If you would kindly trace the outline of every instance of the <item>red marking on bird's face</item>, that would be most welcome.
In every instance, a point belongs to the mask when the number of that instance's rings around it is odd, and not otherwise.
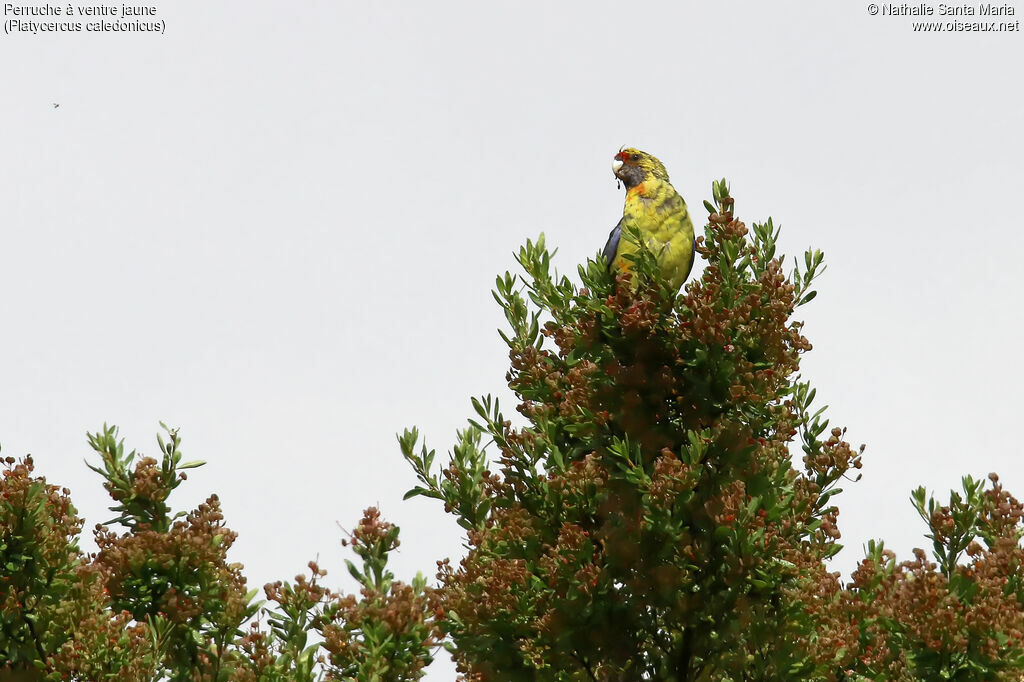
[[[626,152],[621,151],[620,152],[616,154],[614,158],[617,160],[625,162],[629,160],[629,156]]]

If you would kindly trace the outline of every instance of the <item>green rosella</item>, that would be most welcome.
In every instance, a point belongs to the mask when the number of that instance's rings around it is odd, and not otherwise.
[[[668,174],[663,164],[650,154],[631,148],[624,148],[615,155],[613,165],[614,175],[626,185],[626,195],[623,216],[611,233],[603,252],[604,257],[610,268],[628,271],[633,264],[622,255],[636,252],[637,248],[629,239],[622,239],[623,228],[632,227],[637,229],[649,248],[657,257],[663,275],[674,290],[679,290],[692,269],[695,255],[694,229],[684,200],[670,183]]]

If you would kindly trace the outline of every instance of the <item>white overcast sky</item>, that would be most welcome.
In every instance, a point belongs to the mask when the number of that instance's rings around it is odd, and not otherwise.
[[[781,250],[795,256],[811,245],[825,251],[828,264],[816,302],[800,310],[814,348],[803,363],[834,423],[849,425],[851,442],[868,444],[863,480],[838,498],[845,544],[835,567],[848,575],[869,538],[882,537],[903,556],[926,541],[907,495],[918,484],[944,493],[964,476],[999,471],[1009,488],[1024,496],[1024,465],[1020,460],[1022,307],[1022,33],[914,33],[907,17],[870,16],[863,2],[550,3],[152,0],[167,26],[165,35],[82,34],[1,36],[0,166],[0,441],[5,456],[31,453],[48,481],[69,486],[88,527],[110,517],[99,478],[86,468],[86,431],[118,423],[129,446],[154,455],[158,420],[180,428],[186,457],[206,459],[173,500],[184,509],[216,491],[239,538],[231,557],[245,564],[251,585],[293,577],[317,554],[336,585],[347,585],[337,523],[351,528],[365,506],[376,505],[404,531],[394,568],[404,579],[461,550],[458,528],[436,503],[400,500],[415,481],[399,455],[393,434],[415,424],[443,452],[470,413],[470,395],[506,394],[506,350],[496,332],[503,320],[489,293],[496,274],[514,267],[512,252],[543,230],[566,273],[599,249],[622,210],[610,169],[612,155],[625,143],[659,155],[697,217],[714,177],[729,178],[740,218],[782,223]]]

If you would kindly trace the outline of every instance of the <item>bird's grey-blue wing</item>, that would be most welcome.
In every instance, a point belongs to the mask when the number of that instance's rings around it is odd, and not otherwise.
[[[612,230],[603,251],[603,256],[609,269],[610,269],[616,255],[621,236],[622,219]]]

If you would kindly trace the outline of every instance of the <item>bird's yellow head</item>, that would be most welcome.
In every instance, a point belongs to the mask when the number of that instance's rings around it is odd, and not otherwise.
[[[613,174],[622,181],[628,189],[637,185],[652,177],[668,182],[669,178],[667,171],[662,163],[652,155],[633,148],[622,148],[615,156],[613,162]]]

